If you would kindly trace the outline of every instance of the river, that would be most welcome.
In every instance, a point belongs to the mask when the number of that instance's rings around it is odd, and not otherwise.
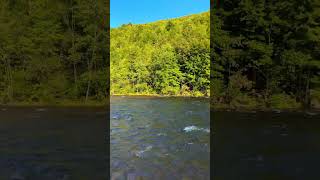
[[[279,112],[275,113],[261,112],[242,113],[238,112],[211,112],[211,116],[213,123],[213,136],[214,148],[212,151],[214,162],[214,166],[213,179],[218,180],[223,179],[234,180],[232,179],[241,180],[277,180],[290,179],[294,180],[307,179],[320,179],[320,175],[318,170],[320,159],[320,115],[309,115],[305,113],[293,112]]]
[[[111,178],[116,180],[129,179],[166,179],[170,180],[181,179],[210,179],[210,119],[209,100],[200,98],[181,98],[163,97],[159,98],[147,97],[111,97],[111,120],[110,124],[111,130],[110,134],[111,138],[110,142],[111,154]]]
[[[210,151],[214,160],[212,178],[216,180],[223,179],[242,179],[246,180],[255,179],[320,179],[318,171],[318,165],[320,161],[320,115],[288,112],[277,112],[273,113],[261,112],[209,112],[209,99],[193,98],[181,98],[123,97],[111,97],[110,129],[110,168],[108,164],[108,145],[109,133],[107,129],[108,115],[105,108],[84,108],[76,107],[72,108],[36,107],[0,107],[0,180],[36,179],[57,180],[109,179],[107,171],[111,170],[111,179],[117,180],[128,179],[185,179],[210,179]],[[210,150],[210,132],[215,147]],[[209,132],[210,116],[213,130]]]
[[[0,179],[7,180],[68,180],[109,179],[108,174],[108,149],[106,136],[108,135],[107,126],[107,113],[105,108],[69,108],[65,107],[61,108],[47,107],[0,107]]]

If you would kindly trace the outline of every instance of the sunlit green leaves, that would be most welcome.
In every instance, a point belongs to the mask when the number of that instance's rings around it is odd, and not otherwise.
[[[204,95],[208,95],[209,88],[210,62],[210,38],[209,13],[204,13],[176,19],[175,19],[140,25],[124,25],[119,28],[111,30],[111,88],[111,94],[153,94],[176,95],[191,95],[196,93]]]

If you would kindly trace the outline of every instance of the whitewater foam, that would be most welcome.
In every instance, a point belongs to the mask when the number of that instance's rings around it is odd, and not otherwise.
[[[193,126],[188,126],[183,129],[185,132],[200,131],[201,131],[205,132],[210,133],[210,129],[206,128],[200,128],[196,126],[192,125]]]

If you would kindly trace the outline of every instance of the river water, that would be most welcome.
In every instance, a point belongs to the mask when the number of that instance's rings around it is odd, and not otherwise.
[[[318,170],[320,159],[320,116],[312,114],[276,112],[278,113],[254,112],[249,113],[231,112],[209,112],[209,99],[189,98],[161,98],[139,97],[111,97],[111,115],[103,108],[64,108],[42,107],[0,107],[0,180],[24,180],[28,179],[37,180],[85,180],[90,179],[99,180],[110,179],[108,171],[111,170],[111,179],[117,180],[150,179],[186,179],[210,179],[210,151],[214,160],[211,176],[214,180],[245,180],[320,179],[320,174]],[[108,143],[110,138],[110,166],[109,168]],[[110,117],[110,136],[107,128],[108,116]],[[210,132],[214,147],[210,150]],[[210,116],[213,130],[209,132]]]
[[[109,179],[108,173],[108,148],[106,136],[107,135],[107,113],[105,108],[63,108],[41,107],[0,107],[0,180],[86,180],[90,179],[97,180]]]
[[[213,136],[214,148],[212,151],[214,162],[214,166],[213,179],[218,180],[224,179],[233,180],[282,180],[284,179],[297,180],[305,179],[312,180],[320,179],[319,167],[320,159],[320,115],[309,115],[305,113],[298,113],[281,112],[275,113],[257,112],[247,113],[225,112],[211,112],[211,116],[213,124]]]
[[[139,97],[112,97],[111,100],[110,143],[111,153],[111,178],[119,180],[126,179],[166,179],[170,180],[181,179],[210,179],[210,119],[209,100],[196,98],[161,98]]]

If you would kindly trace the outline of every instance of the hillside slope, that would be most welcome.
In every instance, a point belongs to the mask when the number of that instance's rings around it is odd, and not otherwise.
[[[208,11],[204,13],[198,14],[167,20],[163,20],[152,23],[137,25],[128,24],[111,30],[111,45],[110,54],[111,52],[110,76],[111,94],[142,94],[146,95],[150,94],[198,96],[209,95],[210,79],[209,81],[210,71],[210,15]]]

